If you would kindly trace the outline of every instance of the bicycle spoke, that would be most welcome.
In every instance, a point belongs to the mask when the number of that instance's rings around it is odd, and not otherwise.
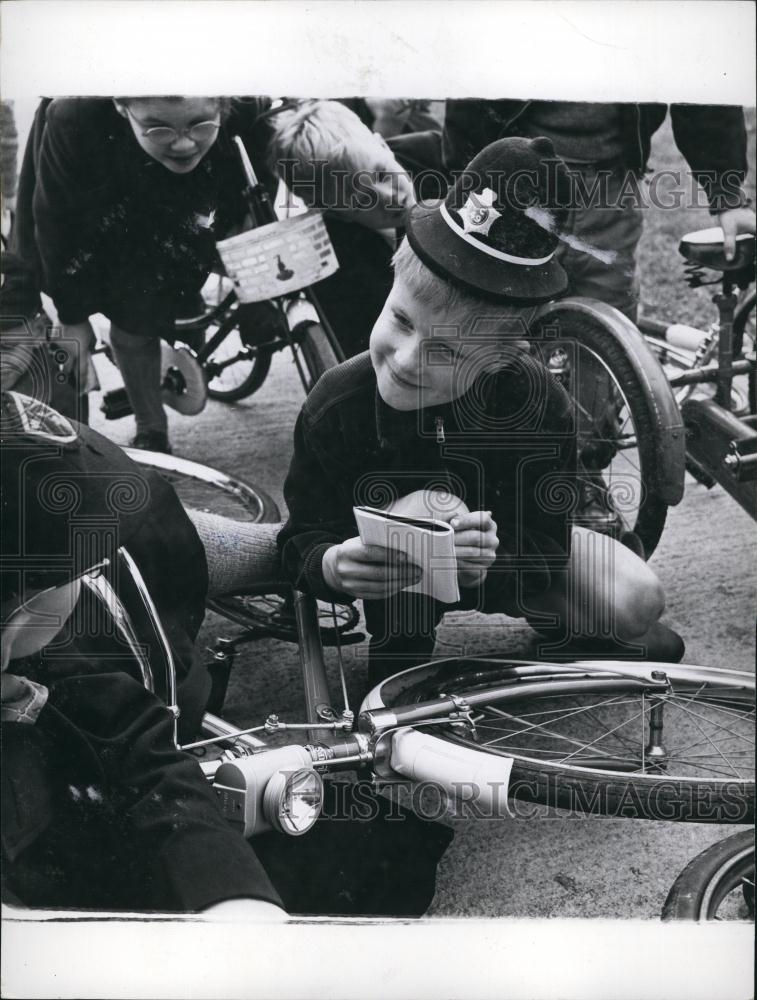
[[[511,737],[520,736],[529,731],[537,729],[536,736],[544,736],[577,746],[579,749],[574,751],[566,757],[561,758],[561,762],[574,757],[581,752],[585,752],[589,748],[594,746],[600,741],[634,720],[638,716],[633,716],[629,719],[626,719],[617,726],[605,733],[601,734],[588,744],[558,732],[547,729],[541,723],[531,723],[525,729],[517,730],[493,741],[488,745],[501,744]],[[513,721],[520,721],[520,717],[510,715],[492,706],[488,706],[490,710],[504,718]],[[559,719],[553,721],[559,722],[586,710],[580,708],[565,714]],[[624,760],[618,754],[610,751],[606,755],[617,760]],[[611,699],[608,703],[613,703]]]
[[[729,733],[732,738],[737,738],[754,746],[755,741],[743,734],[735,732],[723,725],[713,721],[676,702],[670,701],[668,704],[689,716],[693,718],[703,719],[721,731]]]
[[[608,733],[602,734],[590,743],[584,746],[584,750],[585,750],[593,746],[602,739],[611,734],[617,729],[619,729],[625,726],[643,716],[644,712],[643,707],[640,712],[628,719],[624,720],[615,727],[615,729],[609,731]],[[575,752],[574,754],[570,754],[560,762],[564,763],[568,761],[575,756]]]

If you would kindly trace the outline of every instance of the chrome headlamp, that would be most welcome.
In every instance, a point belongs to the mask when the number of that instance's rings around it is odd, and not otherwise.
[[[311,755],[305,747],[293,745],[265,751],[222,763],[215,772],[213,787],[224,815],[246,838],[272,828],[289,835],[299,836],[311,829],[321,813],[323,797],[323,785],[320,775],[316,772]]]

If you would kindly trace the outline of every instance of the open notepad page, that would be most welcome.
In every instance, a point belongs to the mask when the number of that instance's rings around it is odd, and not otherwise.
[[[419,582],[404,589],[425,594],[445,603],[456,603],[459,599],[453,529],[446,522],[431,518],[404,516],[369,507],[361,506],[353,508],[361,541],[367,545],[375,545],[405,553],[408,559],[422,568],[423,574]]]

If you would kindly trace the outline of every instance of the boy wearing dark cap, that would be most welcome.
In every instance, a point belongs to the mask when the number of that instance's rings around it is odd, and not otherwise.
[[[462,605],[528,618],[540,631],[548,627],[559,636],[561,654],[643,655],[659,659],[679,659],[683,651],[679,637],[657,621],[665,605],[660,584],[641,559],[613,540],[570,525],[567,506],[553,501],[575,488],[576,442],[570,399],[549,373],[521,348],[535,305],[564,293],[568,279],[555,257],[565,174],[548,140],[507,139],[491,144],[474,159],[442,203],[417,205],[407,216],[407,237],[394,257],[395,284],[371,335],[370,351],[325,374],[305,403],[295,430],[295,449],[284,491],[290,517],[278,539],[285,570],[298,587],[330,601],[362,598],[371,639],[369,669],[371,682],[431,657],[436,626],[448,606],[405,589],[419,581],[419,569],[406,558],[360,542],[352,506],[368,505],[406,514],[434,514],[452,525]]]

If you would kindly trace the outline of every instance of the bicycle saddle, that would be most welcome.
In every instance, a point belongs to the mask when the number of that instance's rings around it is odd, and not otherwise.
[[[733,261],[726,261],[723,250],[723,231],[719,226],[689,233],[683,236],[679,245],[679,252],[688,261],[715,270],[724,271],[739,271],[754,267],[755,253],[755,236],[751,234],[742,234],[736,237],[736,252]]]

